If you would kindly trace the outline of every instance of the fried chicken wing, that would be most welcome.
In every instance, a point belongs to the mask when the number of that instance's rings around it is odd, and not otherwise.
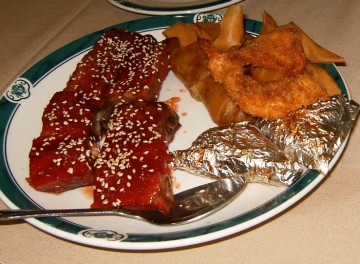
[[[241,61],[245,65],[251,64],[252,65],[271,70],[275,70],[289,76],[294,76],[303,71],[306,65],[306,58],[303,51],[300,38],[296,31],[290,28],[279,28],[256,38],[249,44],[241,48],[229,52],[229,57],[232,59]]]
[[[206,34],[200,34],[195,29],[199,24],[176,24],[163,32],[166,37],[177,37],[182,45],[171,54],[171,64],[173,72],[186,86],[193,98],[204,103],[213,121],[220,125],[252,119],[256,117],[267,119],[276,119],[284,116],[293,111],[313,103],[318,100],[327,100],[330,96],[341,94],[341,90],[329,74],[314,63],[344,63],[344,58],[329,51],[319,45],[307,35],[293,22],[281,26],[267,13],[263,12],[263,25],[258,38],[244,31],[243,10],[241,5],[230,6],[220,23],[208,23],[209,32],[214,32],[219,34],[214,40],[215,34],[211,34],[211,38]],[[216,24],[221,26],[214,30]]]
[[[318,100],[325,100],[329,98],[324,87],[308,74],[304,73],[300,73],[292,77],[286,76],[278,80],[264,83],[258,81],[251,76],[246,74],[245,65],[252,63],[250,56],[245,62],[238,57],[234,56],[230,53],[220,52],[212,47],[211,43],[201,39],[201,44],[209,59],[208,66],[215,81],[223,84],[230,97],[239,105],[242,110],[249,114],[269,120],[280,118],[285,116],[289,113],[312,103]],[[292,75],[294,67],[286,67],[291,64],[287,64],[282,68],[291,71],[286,71]],[[255,64],[257,60],[255,57]]]

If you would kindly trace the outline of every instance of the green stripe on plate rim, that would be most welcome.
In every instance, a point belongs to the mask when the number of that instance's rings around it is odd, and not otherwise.
[[[26,71],[19,77],[28,79],[34,86],[55,69],[73,57],[88,50],[104,32],[112,28],[126,28],[130,31],[147,31],[155,29],[167,27],[177,22],[192,23],[196,15],[191,14],[189,15],[165,16],[154,17],[118,24],[87,35],[64,46],[41,60]],[[128,234],[127,238],[120,242],[154,242],[167,241],[191,238],[223,230],[241,224],[258,217],[270,211],[283,204],[310,185],[320,175],[316,171],[308,170],[299,181],[277,196],[273,199],[254,209],[236,217],[223,222],[191,230],[186,231],[162,234]],[[19,105],[9,101],[3,96],[0,101],[0,116],[2,117],[0,121],[0,143],[2,147],[0,165],[0,192],[11,202],[18,208],[38,208],[25,193],[21,191],[10,171],[6,163],[5,150],[6,145],[5,142],[8,127]],[[42,218],[37,220],[47,225],[70,234],[76,234],[89,228],[65,220],[60,218]],[[326,69],[335,79],[344,94],[349,98],[349,94],[343,81],[339,73],[333,64],[327,65],[319,65]],[[248,32],[258,34],[262,25],[262,22],[246,19],[245,22],[245,27]],[[13,191],[18,189],[18,193]]]
[[[200,9],[211,8],[209,7],[225,4],[230,2],[233,0],[224,0],[216,1],[211,3],[205,4],[196,5],[184,7],[164,8],[159,7],[155,7],[140,5],[121,0],[114,0],[114,2],[122,6],[136,10],[143,11],[148,11],[165,12],[163,13],[170,12],[175,12],[173,11],[180,12],[185,12],[194,9]]]

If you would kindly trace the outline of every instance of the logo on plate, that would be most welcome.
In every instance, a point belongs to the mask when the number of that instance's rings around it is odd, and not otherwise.
[[[109,241],[119,241],[123,240],[127,238],[127,235],[123,234],[120,234],[114,231],[108,230],[97,230],[89,229],[87,230],[82,231],[78,234],[84,235],[82,236],[89,238],[103,239]]]
[[[19,102],[21,100],[30,97],[30,90],[32,87],[31,83],[27,79],[21,78],[14,82],[10,88],[6,93],[6,97],[11,101],[15,102]]]
[[[194,23],[203,22],[220,22],[222,19],[223,15],[208,13],[203,13],[195,15],[194,19]]]

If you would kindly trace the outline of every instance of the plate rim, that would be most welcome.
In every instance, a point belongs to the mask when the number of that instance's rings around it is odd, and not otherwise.
[[[130,2],[122,0],[108,0],[109,3],[121,9],[132,12],[141,14],[150,15],[166,15],[189,14],[193,14],[201,12],[208,12],[213,10],[218,9],[224,8],[237,3],[244,1],[245,0],[218,0],[212,3],[205,4],[201,4],[187,7],[176,7],[172,8],[150,7],[134,4]]]
[[[303,187],[300,186],[300,190],[292,194],[290,198],[286,200],[262,214],[257,215],[249,220],[233,224],[234,219],[229,219],[225,221],[208,226],[196,228],[200,233],[207,229],[212,229],[212,231],[199,235],[176,239],[166,239],[156,238],[160,241],[135,242],[122,240],[120,243],[108,243],[94,239],[93,241],[81,236],[78,233],[71,233],[58,228],[56,224],[64,224],[77,225],[80,231],[83,227],[75,223],[73,223],[61,218],[56,218],[54,224],[42,219],[27,219],[27,222],[43,231],[61,238],[82,244],[103,248],[107,248],[125,250],[153,250],[175,248],[201,244],[239,233],[251,227],[253,227],[277,215],[298,202],[316,187],[323,180],[325,176],[316,172],[308,177],[302,177],[310,181]],[[159,29],[167,26],[178,21],[189,22],[193,22],[196,18],[197,14],[186,14],[188,15],[173,16],[173,15],[153,17],[117,24],[89,34],[69,43],[53,52],[34,64],[23,73],[18,79],[24,78],[30,80],[35,85],[43,79],[50,72],[70,58],[88,50],[102,33],[112,28],[120,28],[125,27],[132,31],[147,31]],[[0,128],[7,132],[10,121],[15,115],[18,105],[8,101],[5,97],[6,89],[0,100],[2,106],[7,102],[7,110],[10,114],[7,120],[0,121]],[[3,191],[3,176],[0,182],[0,197],[6,205],[13,209],[18,209],[18,203],[10,198]],[[258,33],[262,23],[258,21],[249,19],[245,19],[245,26],[247,31]],[[5,144],[6,134],[2,131],[0,141],[2,148],[1,154],[2,159],[0,165],[10,173],[7,167],[6,160]],[[350,92],[341,74],[334,65],[326,66],[336,71],[338,76],[336,81],[341,83],[341,87],[350,100]],[[296,188],[303,183],[299,181],[278,196],[287,195],[291,188]],[[42,67],[51,57],[54,64],[44,68]],[[342,143],[342,149],[338,151],[338,158],[340,157],[347,142]],[[34,72],[39,72],[36,76],[31,76]],[[10,180],[15,180],[9,174]],[[2,108],[0,114],[4,112]],[[269,201],[262,205],[267,205]],[[214,226],[218,229],[214,231]],[[159,235],[164,237],[164,233]],[[236,216],[237,219],[242,216]],[[173,233],[181,233],[185,232],[175,232]],[[185,233],[189,232],[187,229]]]

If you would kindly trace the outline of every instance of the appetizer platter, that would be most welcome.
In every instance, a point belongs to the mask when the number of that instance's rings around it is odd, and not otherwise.
[[[11,209],[47,209],[121,207],[142,211],[154,210],[166,215],[172,207],[172,195],[221,177],[240,177],[248,182],[245,190],[228,205],[212,215],[189,224],[160,226],[114,216],[28,219],[29,223],[50,234],[82,244],[113,249],[144,250],[180,247],[204,243],[246,230],[278,214],[297,202],[321,182],[338,160],[343,151],[359,106],[351,100],[349,91],[333,62],[344,62],[342,58],[315,45],[302,30],[294,24],[279,27],[273,18],[264,12],[264,23],[242,18],[242,6],[236,5],[229,8],[224,17],[214,14],[201,14],[155,17],[116,25],[91,34],[66,45],[35,64],[14,82],[1,99],[1,160],[0,197]],[[298,53],[300,60],[294,65],[287,57],[273,68],[263,60],[246,62],[246,75],[243,68],[227,61],[234,58],[246,61],[248,53],[257,54],[256,48],[266,49],[267,39],[279,39],[285,43],[290,38],[293,55]],[[283,99],[281,89],[290,83],[287,75],[296,80],[291,86],[292,99],[274,111],[266,111],[267,105],[260,106],[265,112],[242,104],[243,100],[251,102],[264,101],[260,93],[249,93],[245,86],[254,84],[248,78],[258,78],[253,90],[271,89],[258,80],[271,77],[279,92],[267,92],[273,100]],[[319,113],[317,123],[326,122],[332,116],[333,127],[321,130],[323,134],[331,134],[331,140],[321,139],[322,147],[312,152],[312,139],[304,143],[313,122],[314,113]],[[320,82],[318,89],[311,89],[296,110],[292,108],[300,99],[299,91],[309,80],[314,88]],[[194,56],[193,50],[200,66],[194,77],[187,74]],[[293,132],[279,130],[285,123],[299,131],[300,137],[294,137]],[[236,73],[234,78],[223,79],[224,74],[218,69]],[[307,57],[295,48],[299,38]],[[110,73],[116,70],[127,77],[120,76],[118,82]],[[136,65],[129,63],[139,54],[147,60],[136,60]],[[118,45],[111,53],[112,62],[106,54],[112,45]],[[104,64],[104,70],[100,77],[93,73]],[[93,87],[96,79],[98,87],[86,92],[82,87]],[[306,68],[306,74],[299,76],[298,67]],[[124,50],[135,50],[125,60]],[[217,87],[217,93],[207,91],[208,87]],[[212,160],[207,159],[203,151],[209,151]],[[130,90],[139,85],[147,89]],[[302,151],[305,143],[311,152]],[[248,143],[237,146],[236,140]],[[235,81],[236,85],[237,92],[231,90]],[[278,75],[278,66],[285,71]],[[57,151],[48,148],[56,144]],[[106,89],[118,86],[122,89]],[[293,141],[286,145],[290,136]],[[138,48],[134,43],[142,43]]]

